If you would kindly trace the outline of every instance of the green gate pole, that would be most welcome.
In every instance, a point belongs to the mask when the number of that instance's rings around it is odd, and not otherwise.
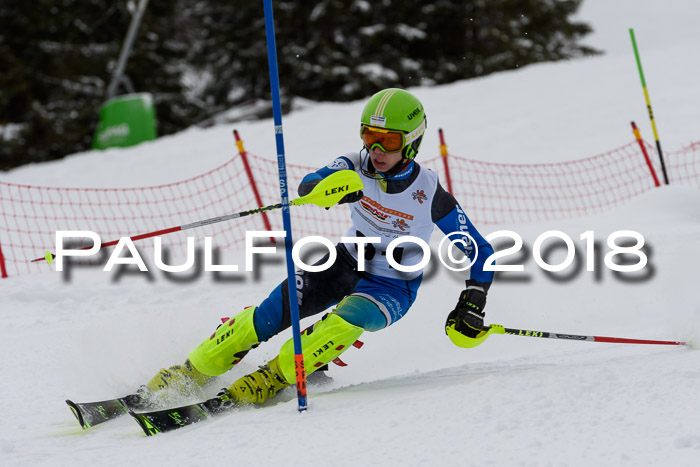
[[[634,34],[634,31],[631,27],[629,30],[639,72],[645,98],[653,132],[664,178],[665,184],[668,185],[669,181],[662,152],[658,134],[656,127],[652,109],[641,62]]]

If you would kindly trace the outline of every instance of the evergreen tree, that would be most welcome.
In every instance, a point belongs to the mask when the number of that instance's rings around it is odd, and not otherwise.
[[[571,22],[570,16],[576,12],[582,0],[442,0],[432,2],[413,0],[394,1],[388,0],[370,1],[321,0],[314,2],[287,1],[275,1],[275,15],[280,81],[283,95],[296,96],[317,100],[344,100],[359,99],[387,86],[404,87],[452,82],[543,61],[551,61],[593,54],[597,51],[576,43],[592,30],[586,24]],[[207,71],[207,76],[218,76],[200,91],[223,109],[250,98],[263,98],[269,95],[263,15],[261,2],[237,2],[210,0],[209,5],[207,20],[210,35],[225,38],[212,41],[189,62]]]
[[[5,0],[0,8],[0,96],[0,127],[16,129],[10,138],[5,130],[0,150],[0,168],[5,169],[26,163],[50,160],[91,147],[98,116],[98,108],[105,101],[107,87],[132,16],[127,7],[136,4],[103,0],[36,0],[32,2]],[[172,132],[191,124],[191,116],[181,111],[181,97],[180,70],[166,65],[177,63],[178,58],[185,55],[186,46],[168,39],[175,36],[173,18],[176,5],[166,0],[151,0],[126,71],[136,91],[145,91],[154,93],[157,115],[162,117],[159,123],[163,132]]]
[[[578,43],[592,29],[571,19],[583,0],[374,0],[321,0],[310,2],[275,0],[274,8],[281,91],[286,105],[296,96],[319,101],[360,99],[388,86],[406,87],[447,83],[540,62],[574,58],[598,52]],[[4,0],[0,6],[0,170],[31,162],[48,160],[91,148],[98,115],[125,36],[137,1],[81,0]],[[150,0],[125,71],[136,91],[154,94],[159,134],[163,135],[206,121],[218,113],[253,100],[270,100],[263,5],[261,1],[201,0]],[[270,115],[271,107],[259,116]]]

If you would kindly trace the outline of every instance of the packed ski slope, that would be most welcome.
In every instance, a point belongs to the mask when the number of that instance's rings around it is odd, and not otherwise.
[[[689,348],[571,342],[495,335],[471,351],[451,345],[442,325],[462,286],[459,277],[438,267],[424,282],[415,305],[404,319],[382,332],[363,334],[364,347],[344,353],[345,368],[331,367],[332,384],[310,388],[310,410],[298,415],[293,393],[285,392],[275,406],[243,410],[180,432],[147,438],[128,416],[83,433],[62,400],[85,401],[124,395],[151,377],[160,367],[183,361],[188,351],[211,333],[220,318],[263,299],[285,274],[282,265],[265,265],[258,278],[241,274],[239,281],[218,282],[208,275],[186,283],[171,283],[156,270],[151,278],[78,270],[69,283],[58,273],[0,281],[0,326],[2,427],[0,431],[0,465],[213,465],[456,465],[659,465],[692,466],[700,464],[700,353]],[[555,64],[545,64],[446,86],[413,89],[425,103],[430,125],[421,156],[437,154],[436,128],[444,127],[452,153],[480,159],[507,162],[557,161],[594,155],[630,141],[629,120],[636,120],[648,140],[652,139],[627,29],[634,26],[664,149],[675,149],[700,137],[700,97],[696,85],[700,34],[695,23],[700,7],[694,0],[658,2],[586,0],[580,16],[597,30],[587,42],[609,52],[600,57]],[[537,236],[551,229],[564,231],[577,243],[577,264],[555,276],[543,273],[529,253],[519,257],[525,272],[501,276],[488,295],[487,322],[520,328],[568,333],[700,342],[700,306],[697,299],[697,266],[700,261],[700,191],[668,186],[638,198],[619,209],[594,217],[543,224],[500,226],[521,234],[530,250]],[[21,168],[0,176],[4,181],[61,186],[139,186],[181,180],[218,166],[234,153],[229,126],[190,130],[136,148],[74,155],[62,161]],[[363,102],[345,104],[315,104],[284,118],[288,162],[317,166],[341,152],[358,149],[357,122]],[[649,248],[649,265],[640,273],[618,276],[599,262],[594,273],[585,271],[585,243],[577,239],[584,231],[593,231],[604,254],[608,235],[621,229],[642,232]],[[236,369],[202,391],[205,397],[275,356],[287,332],[250,353]],[[237,125],[251,152],[275,157],[271,120]],[[316,139],[308,141],[310,127]]]

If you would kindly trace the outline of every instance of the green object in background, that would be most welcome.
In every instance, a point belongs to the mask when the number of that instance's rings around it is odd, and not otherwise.
[[[99,149],[104,149],[112,147],[129,147],[145,141],[150,141],[156,139],[156,121],[152,95],[148,93],[138,93],[118,96],[107,101],[100,107],[100,120],[92,148]]]

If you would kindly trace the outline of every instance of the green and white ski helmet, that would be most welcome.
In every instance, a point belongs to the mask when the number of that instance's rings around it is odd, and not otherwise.
[[[417,154],[427,126],[427,121],[423,106],[419,100],[412,94],[402,89],[396,88],[389,88],[378,92],[371,97],[364,108],[361,120],[361,136],[364,126],[402,132],[404,140],[402,151],[403,157],[407,159],[413,159]]]

